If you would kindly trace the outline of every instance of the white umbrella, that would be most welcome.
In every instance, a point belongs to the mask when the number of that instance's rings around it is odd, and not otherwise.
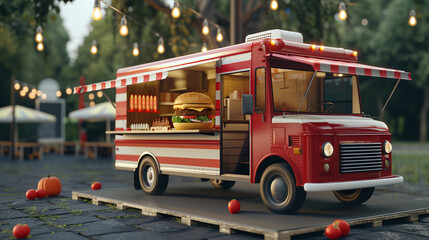
[[[56,121],[56,117],[54,115],[42,112],[37,110],[22,106],[16,104],[15,109],[15,119],[17,123],[37,123],[50,122],[54,122]],[[12,121],[12,106],[8,106],[0,108],[0,122],[5,123],[11,123]]]
[[[88,107],[70,112],[69,114],[69,118],[73,119],[77,119],[91,121],[100,121],[111,120],[115,120],[116,116],[116,111],[115,109],[110,102],[105,102],[94,105],[93,107]]]

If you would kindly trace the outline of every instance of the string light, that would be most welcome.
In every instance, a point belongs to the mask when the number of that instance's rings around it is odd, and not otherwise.
[[[26,92],[22,90],[20,92],[20,96],[23,97],[26,95]]]
[[[133,51],[132,52],[133,56],[138,56],[139,54],[138,43],[136,42],[134,42],[133,47]]]
[[[88,96],[89,100],[93,100],[94,98],[94,94],[92,93],[91,92]]]
[[[39,42],[37,45],[37,47],[36,47],[39,52],[43,51],[44,50],[44,46],[43,42]]]
[[[91,49],[91,53],[95,55],[96,54],[98,53],[97,43],[95,39],[94,41],[93,39]]]
[[[160,39],[159,37],[157,51],[159,54],[163,54],[165,51],[164,42],[162,36]]]
[[[347,19],[347,17],[346,6],[344,2],[340,2],[339,7],[339,14],[338,16],[341,21],[343,21]]]
[[[208,51],[207,46],[208,45],[204,42],[202,45],[201,52],[207,52]]]
[[[34,100],[36,98],[36,94],[32,92],[29,94],[29,98],[32,100]]]
[[[56,95],[59,99],[61,97],[62,93],[62,92],[58,90],[56,93]]]
[[[208,35],[210,31],[209,30],[208,23],[207,19],[204,19],[203,24],[202,31],[203,35]]]
[[[276,11],[277,10],[279,6],[277,1],[275,0],[271,0],[270,5],[271,10]]]
[[[124,14],[121,20],[120,32],[119,30],[121,36],[127,36],[129,31],[128,32],[127,20],[125,16]]]
[[[218,42],[222,42],[223,40],[223,36],[220,28],[217,29],[217,34],[216,39]]]
[[[172,17],[177,19],[178,18],[179,18],[181,14],[180,12],[179,5],[178,1],[175,1],[173,7],[171,14]]]
[[[42,99],[46,99],[47,97],[46,93],[43,93],[41,96]]]
[[[416,13],[414,9],[411,10],[409,15],[410,15],[408,22],[409,26],[413,27],[417,24]]]
[[[93,101],[91,101],[89,105],[91,106],[89,107],[94,107],[95,106],[95,102]]]
[[[38,44],[39,43],[43,42],[43,30],[41,26],[38,26],[36,30],[35,40]]]
[[[100,0],[94,0],[94,7],[92,15],[93,20],[98,21],[102,19],[102,14],[100,4]]]
[[[73,94],[72,93],[72,90],[69,86],[66,90],[66,94],[69,95]]]
[[[19,90],[21,87],[19,83],[20,82],[16,82],[14,85],[14,89],[17,90]]]
[[[28,86],[24,86],[22,90],[22,92],[23,90],[26,94],[29,90]]]
[[[103,92],[102,91],[98,91],[97,93],[97,97],[101,98],[103,96]]]
[[[37,91],[37,95],[38,97],[42,96],[42,91],[40,90]]]

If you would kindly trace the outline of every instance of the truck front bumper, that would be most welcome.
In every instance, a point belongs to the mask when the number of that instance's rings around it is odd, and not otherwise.
[[[332,191],[348,190],[357,189],[388,185],[403,183],[403,176],[395,176],[393,177],[384,178],[378,179],[364,180],[352,181],[340,182],[318,183],[304,183],[304,190],[308,192]]]

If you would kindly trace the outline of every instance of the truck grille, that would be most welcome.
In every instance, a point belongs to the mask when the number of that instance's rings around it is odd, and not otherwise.
[[[382,170],[382,154],[381,143],[358,143],[354,144],[340,144],[340,172],[343,173],[367,172],[372,171],[378,171]]]

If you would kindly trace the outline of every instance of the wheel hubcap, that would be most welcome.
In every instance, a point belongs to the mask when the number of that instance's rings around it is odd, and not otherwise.
[[[280,202],[285,200],[284,199],[286,198],[287,194],[287,188],[286,184],[284,180],[280,178],[275,178],[271,183],[270,189],[271,193],[271,194],[275,200]]]
[[[152,186],[154,182],[154,169],[152,167],[148,167],[146,170],[145,177],[146,183],[148,187],[152,187]]]

